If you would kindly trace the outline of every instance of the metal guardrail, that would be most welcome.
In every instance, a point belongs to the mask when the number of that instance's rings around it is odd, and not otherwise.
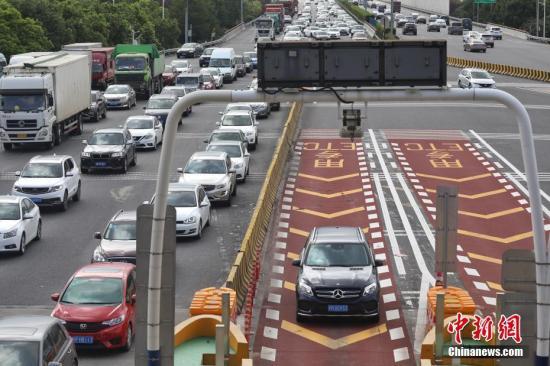
[[[493,73],[501,74],[516,77],[547,82],[550,82],[550,71],[507,65],[490,63],[477,60],[472,60],[453,57],[447,57],[447,65],[462,68],[481,68]]]
[[[528,40],[537,42],[542,43],[550,44],[550,38],[544,37],[538,37],[530,35],[528,35],[527,38]]]
[[[227,278],[225,286],[236,291],[237,299],[237,308],[241,309],[246,300],[249,289],[256,279],[254,270],[259,265],[260,257],[271,219],[276,206],[276,201],[279,187],[284,171],[285,164],[292,148],[298,120],[302,107],[302,103],[293,103],[276,148],[252,216],[238,253]]]

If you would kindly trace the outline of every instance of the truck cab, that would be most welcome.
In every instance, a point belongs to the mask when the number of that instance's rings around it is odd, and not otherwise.
[[[115,70],[115,63],[112,57],[112,53],[115,48],[109,47],[103,47],[101,48],[92,49],[92,88],[94,89],[105,90],[107,86],[114,82]]]

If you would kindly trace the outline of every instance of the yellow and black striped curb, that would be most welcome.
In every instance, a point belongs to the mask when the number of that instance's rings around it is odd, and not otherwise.
[[[302,103],[292,103],[292,105],[286,122],[274,152],[272,160],[268,170],[247,230],[241,244],[241,246],[227,278],[225,286],[235,290],[237,295],[237,308],[240,309],[245,301],[249,287],[254,280],[254,271],[255,261],[262,249],[269,226],[272,214],[275,209],[275,203],[280,182],[283,177],[285,164],[293,145],[292,141],[296,131],[298,119],[302,108]]]
[[[515,77],[541,81],[550,82],[550,71],[541,70],[516,66],[499,64],[490,63],[477,60],[472,60],[454,57],[447,57],[447,65],[462,68],[480,68],[492,73],[501,74]]]

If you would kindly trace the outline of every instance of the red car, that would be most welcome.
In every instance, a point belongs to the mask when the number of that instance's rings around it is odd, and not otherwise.
[[[50,296],[57,303],[51,315],[61,320],[72,337],[76,346],[102,346],[108,349],[121,348],[126,351],[130,350],[133,342],[135,325],[136,280],[135,265],[129,263],[115,262],[104,262],[87,265],[78,270],[69,280],[61,294],[55,293]]]
[[[164,71],[162,75],[163,81],[163,85],[168,86],[174,85],[176,78],[177,74],[178,74],[176,69],[175,67],[170,65],[166,65]]]

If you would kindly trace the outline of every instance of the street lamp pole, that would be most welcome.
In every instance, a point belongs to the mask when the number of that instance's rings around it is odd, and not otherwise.
[[[546,0],[543,0],[543,32],[542,37],[546,37]]]
[[[165,17],[165,0],[162,0],[162,18],[164,21]]]
[[[240,3],[240,21],[242,25],[244,22],[244,0],[241,0]]]
[[[536,0],[536,36],[539,36],[539,12],[540,0]]]
[[[188,43],[188,18],[189,4],[189,0],[186,0],[185,17],[185,22],[184,43]]]

